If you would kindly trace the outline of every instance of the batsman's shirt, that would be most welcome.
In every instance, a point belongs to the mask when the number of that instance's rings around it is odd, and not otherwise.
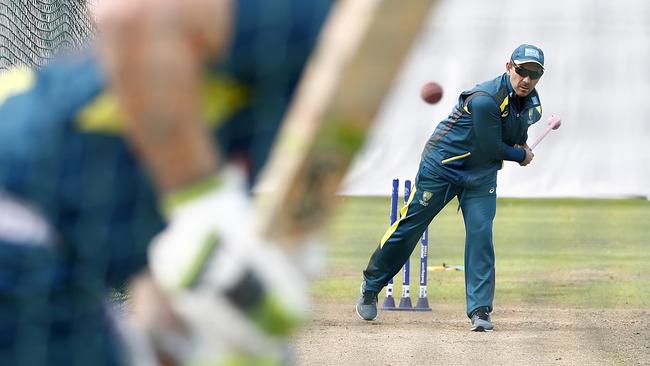
[[[132,275],[145,267],[148,243],[164,226],[151,183],[122,136],[124,121],[113,96],[105,87],[105,76],[91,53],[65,57],[36,72],[18,69],[0,75],[0,364],[98,365],[119,363],[114,339],[104,304],[108,288],[122,286]],[[253,178],[264,162],[285,110],[329,8],[329,1],[275,0],[242,0],[237,3],[235,38],[226,56],[206,74],[203,86],[203,111],[226,155],[247,159]],[[3,215],[34,219],[32,225],[43,224],[46,235],[35,237],[15,235],[3,225]]]

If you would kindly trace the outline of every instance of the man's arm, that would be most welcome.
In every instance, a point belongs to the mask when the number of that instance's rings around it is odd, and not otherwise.
[[[476,135],[479,149],[485,154],[496,160],[506,160],[521,163],[526,161],[530,154],[524,148],[507,145],[502,140],[502,125],[499,108],[491,97],[482,95],[472,98],[468,106],[472,116],[472,122]]]
[[[99,10],[100,46],[104,65],[109,74],[110,84],[128,117],[127,135],[138,157],[148,169],[159,192],[166,194],[215,174],[218,168],[218,159],[213,142],[201,118],[199,104],[201,99],[198,93],[203,64],[209,56],[216,57],[223,51],[230,37],[231,17],[231,0],[190,0],[181,2],[174,0],[144,0],[140,1],[120,0],[105,1]]]

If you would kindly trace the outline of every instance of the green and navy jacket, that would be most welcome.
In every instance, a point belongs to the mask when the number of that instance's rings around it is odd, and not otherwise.
[[[439,123],[426,145],[422,154],[422,163],[439,172],[471,178],[474,174],[482,176],[493,174],[501,168],[503,160],[522,162],[525,157],[525,149],[513,146],[526,143],[528,127],[541,119],[542,110],[538,94],[535,89],[526,97],[517,97],[513,90],[508,75],[505,73],[495,79],[481,83],[471,90],[461,93],[457,104],[447,118]]]

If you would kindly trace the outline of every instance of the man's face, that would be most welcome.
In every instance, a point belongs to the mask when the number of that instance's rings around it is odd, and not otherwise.
[[[531,93],[539,81],[543,72],[543,68],[538,64],[533,62],[516,65],[511,61],[506,64],[506,69],[509,75],[512,87],[517,95],[521,97],[524,97]]]

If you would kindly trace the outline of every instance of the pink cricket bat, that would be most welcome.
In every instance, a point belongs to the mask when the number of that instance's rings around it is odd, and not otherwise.
[[[545,137],[551,130],[557,130],[561,125],[561,119],[560,117],[556,115],[552,115],[548,120],[548,126],[544,133],[529,147],[532,151]]]

